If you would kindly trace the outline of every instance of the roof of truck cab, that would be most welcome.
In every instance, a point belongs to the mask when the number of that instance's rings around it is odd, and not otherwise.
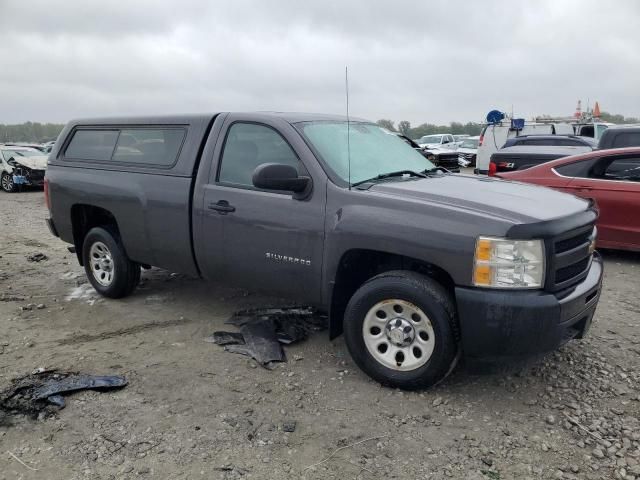
[[[209,114],[197,114],[166,115],[144,116],[128,116],[106,117],[85,118],[75,119],[69,122],[70,125],[88,125],[93,126],[106,125],[139,124],[143,125],[164,124],[177,124],[184,125],[193,123],[206,122],[210,121],[217,113]]]
[[[315,121],[334,121],[347,122],[347,117],[342,115],[311,113],[295,112],[265,112],[220,112],[204,114],[188,114],[166,115],[144,116],[129,116],[85,118],[71,120],[69,124],[74,126],[79,125],[89,125],[93,126],[104,125],[117,125],[138,124],[142,125],[165,124],[190,124],[211,121],[214,117],[220,113],[232,113],[256,119],[261,117],[265,118],[274,117],[280,118],[289,123],[295,123]],[[349,120],[355,122],[363,122],[374,123],[364,119],[351,117]]]

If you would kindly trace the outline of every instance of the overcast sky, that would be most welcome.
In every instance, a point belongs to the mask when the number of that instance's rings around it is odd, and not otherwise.
[[[344,67],[349,66],[351,115],[373,119],[409,120],[414,126],[422,122],[481,121],[492,107],[529,117],[539,114],[571,115],[578,99],[598,101],[604,111],[640,117],[640,1],[483,1],[272,0],[268,1],[140,0],[0,0],[0,123],[31,121],[65,122],[74,117],[107,115],[245,110],[273,110],[341,113],[345,112]]]

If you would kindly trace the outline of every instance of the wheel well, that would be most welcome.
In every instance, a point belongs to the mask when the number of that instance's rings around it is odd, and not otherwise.
[[[118,233],[119,232],[117,223],[112,213],[105,209],[91,205],[77,204],[72,206],[71,211],[71,215],[74,243],[77,257],[80,265],[83,265],[82,252],[83,243],[87,233],[93,228],[99,226],[108,227]]]
[[[332,295],[330,313],[330,338],[332,339],[340,335],[343,327],[342,323],[345,310],[350,299],[359,287],[367,280],[381,273],[393,270],[405,270],[420,273],[437,281],[453,296],[455,285],[449,274],[441,268],[433,264],[409,257],[380,251],[355,249],[347,252],[341,258],[336,274]]]

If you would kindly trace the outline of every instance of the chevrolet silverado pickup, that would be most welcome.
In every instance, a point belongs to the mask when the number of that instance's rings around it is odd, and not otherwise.
[[[603,274],[601,258],[594,252],[597,212],[589,201],[548,189],[484,177],[453,174],[437,168],[401,139],[371,122],[328,115],[285,113],[220,113],[203,115],[132,118],[102,118],[69,122],[50,154],[45,186],[51,232],[73,246],[92,286],[105,297],[121,298],[134,292],[142,269],[154,266],[307,302],[328,312],[331,339],[343,333],[352,358],[363,371],[383,384],[407,389],[424,388],[443,380],[460,358],[502,360],[550,351],[588,331],[598,302]]]

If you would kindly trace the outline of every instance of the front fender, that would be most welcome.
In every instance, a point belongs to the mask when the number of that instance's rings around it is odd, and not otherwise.
[[[419,208],[406,211],[400,211],[388,206],[356,204],[327,209],[327,218],[326,230],[323,293],[324,304],[330,305],[337,272],[341,261],[345,254],[352,250],[369,250],[403,256],[433,265],[447,272],[456,285],[470,285],[472,266],[476,238],[479,227],[459,219],[448,210]]]

